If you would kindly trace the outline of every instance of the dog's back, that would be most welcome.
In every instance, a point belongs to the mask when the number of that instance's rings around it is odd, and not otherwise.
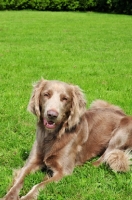
[[[95,109],[108,109],[112,110],[112,111],[120,114],[121,115],[125,116],[126,115],[122,109],[118,106],[111,104],[103,100],[98,99],[98,100],[93,101],[91,105],[90,104],[90,108]]]

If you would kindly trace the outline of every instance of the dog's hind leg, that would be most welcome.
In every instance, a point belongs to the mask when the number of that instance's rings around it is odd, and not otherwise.
[[[98,166],[102,163],[106,163],[115,171],[120,171],[124,172],[129,170],[130,166],[132,163],[131,158],[132,160],[131,150],[132,152],[132,118],[130,117],[126,117],[122,119],[119,126],[114,132],[113,136],[109,142],[108,146],[106,150],[102,156],[96,161],[93,164],[93,165]]]
[[[92,163],[95,167],[97,167],[101,165],[102,162],[103,164],[104,160],[104,155],[106,154],[103,154],[100,158]]]

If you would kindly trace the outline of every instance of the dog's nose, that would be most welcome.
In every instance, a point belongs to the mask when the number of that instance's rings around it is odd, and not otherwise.
[[[47,116],[50,118],[54,118],[54,119],[58,117],[58,112],[54,110],[48,110],[47,112]]]

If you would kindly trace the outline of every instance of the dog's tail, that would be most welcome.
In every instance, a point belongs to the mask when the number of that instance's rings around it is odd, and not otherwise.
[[[115,171],[121,172],[125,172],[129,170],[130,169],[130,165],[132,165],[132,155],[131,153],[132,149],[124,151],[123,150],[115,149],[113,150],[112,150],[105,154],[104,157],[103,162],[104,162],[110,166],[110,168],[114,170]]]

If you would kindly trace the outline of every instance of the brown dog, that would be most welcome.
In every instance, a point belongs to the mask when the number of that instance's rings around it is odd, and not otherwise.
[[[28,200],[37,199],[37,196],[39,189],[44,188],[47,183],[60,180],[63,176],[71,174],[76,165],[80,165],[95,156],[103,154],[94,164],[97,166],[101,163],[107,163],[114,171],[122,171],[124,172],[128,170],[131,163],[130,159],[132,158],[130,152],[132,149],[132,117],[129,117],[118,107],[101,100],[94,101],[90,108],[90,109],[86,111],[86,102],[80,87],[57,81],[40,80],[34,87],[33,93],[29,102],[28,110],[37,116],[38,119],[36,139],[29,157],[24,167],[20,170],[18,172],[16,176],[12,187],[5,197],[4,200]],[[22,187],[25,176],[28,174],[44,167],[44,166],[52,171],[52,176],[47,176],[44,181],[36,185],[30,190],[28,194],[20,198],[19,197],[19,192]]]

